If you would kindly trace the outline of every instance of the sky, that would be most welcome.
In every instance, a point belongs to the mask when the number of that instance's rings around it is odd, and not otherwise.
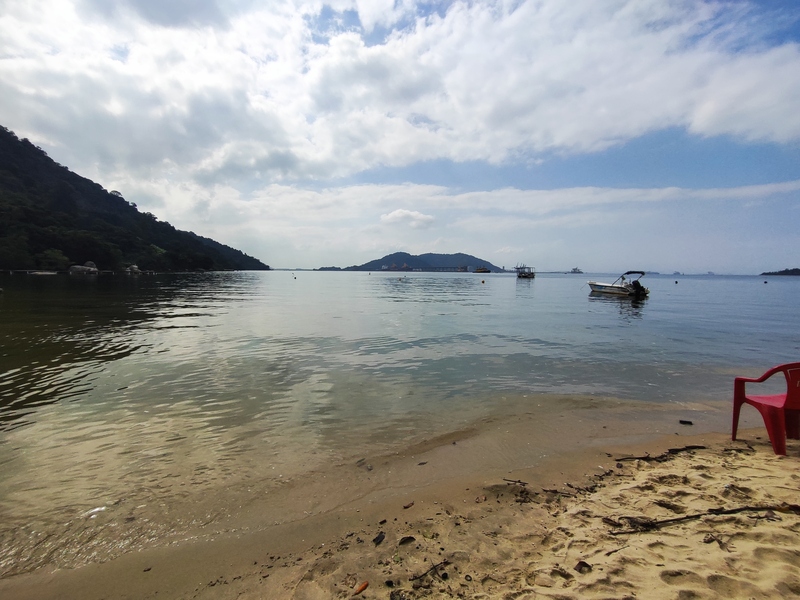
[[[397,251],[472,254],[507,269],[521,262],[543,271],[579,268],[587,272],[616,272],[632,269],[666,272],[747,274],[800,266],[800,3],[795,0],[450,0],[269,0],[0,0],[0,124],[44,149],[55,161],[121,195],[161,220],[240,249],[277,269],[358,265]]]

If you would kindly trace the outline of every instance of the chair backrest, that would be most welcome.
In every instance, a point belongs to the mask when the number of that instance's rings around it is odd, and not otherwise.
[[[784,408],[800,410],[800,363],[783,364],[783,368],[787,383],[787,394],[786,401]]]

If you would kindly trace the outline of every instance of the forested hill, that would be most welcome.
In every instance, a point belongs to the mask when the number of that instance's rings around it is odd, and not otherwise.
[[[426,271],[440,269],[473,269],[482,267],[494,272],[501,272],[500,268],[489,262],[471,255],[462,253],[450,254],[440,254],[430,253],[419,255],[413,255],[403,252],[397,252],[361,265],[348,267],[344,270],[368,271],[391,270],[419,270]]]
[[[764,272],[760,274],[763,276],[800,276],[800,268],[789,268],[791,269],[785,269],[780,271],[768,272]]]
[[[140,212],[135,205],[126,201],[119,192],[106,190],[100,185],[76,174],[54,161],[42,150],[26,139],[20,139],[7,128],[0,126],[0,269],[31,269],[64,270],[71,265],[93,261],[100,270],[118,270],[135,263],[142,270],[166,271],[191,270],[267,270],[270,266],[237,250],[190,232],[178,230],[168,223],[157,220],[153,214]]]

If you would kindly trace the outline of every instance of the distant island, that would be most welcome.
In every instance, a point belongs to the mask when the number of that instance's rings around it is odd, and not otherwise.
[[[800,268],[792,268],[790,269],[785,269],[780,271],[774,272],[765,272],[761,273],[761,276],[800,276]]]
[[[335,267],[323,267],[317,270],[324,271],[413,271],[436,272],[504,272],[503,268],[498,267],[487,261],[468,254],[461,253],[451,254],[440,254],[430,253],[419,255],[413,255],[403,252],[397,252],[360,265],[343,268]]]
[[[10,129],[0,126],[0,270],[41,270],[64,271],[75,265],[94,264],[99,270],[116,271],[135,265],[143,271],[248,270],[270,270],[269,266],[243,252],[191,232],[178,230],[147,212],[141,213],[135,205],[125,200],[119,191],[106,191],[101,185],[74,173],[51,159],[44,151],[26,139],[19,139]]]

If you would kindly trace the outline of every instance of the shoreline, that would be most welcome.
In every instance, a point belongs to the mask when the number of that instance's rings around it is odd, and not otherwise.
[[[464,597],[498,598],[511,591],[547,595],[575,593],[582,574],[558,569],[573,569],[543,542],[570,524],[555,524],[565,513],[580,521],[580,507],[592,495],[614,490],[650,464],[642,459],[633,471],[624,456],[655,456],[672,448],[702,445],[710,450],[684,451],[665,463],[664,483],[639,491],[641,499],[676,515],[678,500],[664,501],[664,494],[689,497],[680,476],[709,462],[724,462],[727,453],[783,468],[771,476],[790,478],[800,450],[796,442],[790,442],[788,458],[775,458],[757,418],[749,414],[741,441],[731,443],[727,433],[714,432],[718,419],[698,423],[700,431],[680,427],[675,416],[691,412],[684,406],[652,409],[649,423],[631,420],[647,406],[627,413],[625,409],[600,423],[595,412],[607,412],[605,408],[586,408],[580,419],[563,407],[547,417],[550,433],[531,449],[525,440],[540,432],[542,423],[529,418],[486,420],[478,429],[452,432],[394,453],[336,467],[331,472],[336,493],[328,493],[332,485],[320,479],[290,489],[282,500],[293,506],[283,521],[266,523],[258,501],[244,507],[227,523],[183,540],[71,569],[44,567],[30,573],[0,579],[0,595],[6,599],[163,597],[178,598],[349,597],[362,581],[371,582],[361,597],[381,598]],[[800,552],[778,548],[790,566],[790,580],[774,574],[775,581],[791,588],[800,578]],[[741,461],[725,476],[738,480],[748,474],[748,461]],[[800,523],[786,534],[800,547]],[[692,579],[699,598],[711,592]],[[622,491],[602,501],[612,509]],[[571,448],[565,430],[580,441]],[[736,483],[737,488],[754,490],[761,486]],[[614,537],[607,532],[596,533],[606,542]],[[419,575],[443,560],[448,561],[425,575]],[[694,509],[699,500],[683,507],[684,513]],[[796,475],[786,485],[799,488]],[[774,597],[762,590],[755,597]],[[521,571],[538,573],[532,580]],[[657,502],[673,503],[671,511]],[[561,435],[565,446],[555,445]]]
[[[536,395],[518,396],[503,395],[490,400],[492,414],[460,414],[417,435],[390,437],[360,426],[334,447],[313,447],[310,452],[285,452],[276,459],[272,448],[242,455],[243,461],[222,464],[201,440],[190,440],[166,453],[136,456],[129,463],[120,452],[101,452],[94,442],[71,446],[65,455],[55,455],[47,445],[24,437],[24,430],[9,436],[10,443],[23,447],[28,443],[27,461],[53,466],[33,483],[26,471],[9,472],[0,522],[0,579],[44,568],[75,568],[96,562],[112,560],[126,553],[190,541],[206,541],[235,532],[252,532],[336,511],[363,501],[378,502],[389,496],[451,482],[471,482],[500,473],[564,462],[561,454],[599,445],[642,442],[665,433],[680,434],[716,430],[728,423],[728,403],[708,402],[657,404],[593,396]],[[123,437],[115,440],[119,448],[132,447],[136,441]],[[168,434],[185,428],[173,422]],[[678,423],[685,418],[695,423],[689,428]],[[122,437],[139,429],[120,430]]]

